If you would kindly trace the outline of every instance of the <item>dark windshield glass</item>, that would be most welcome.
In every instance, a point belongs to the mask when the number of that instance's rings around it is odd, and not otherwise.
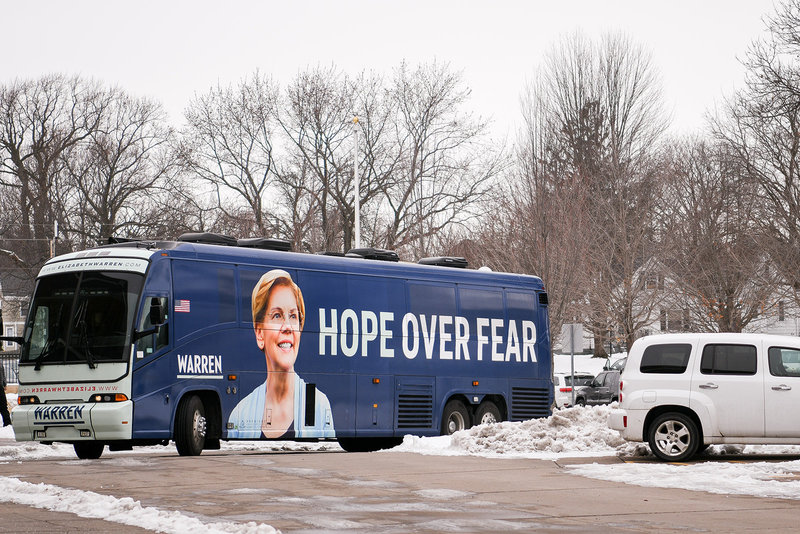
[[[84,272],[62,274],[41,278],[37,285],[25,333],[25,342],[22,348],[21,361],[40,364],[74,362],[85,362],[92,366],[98,362],[109,361],[124,361],[129,354],[130,340],[135,308],[142,283],[142,276],[138,274],[118,272]]]

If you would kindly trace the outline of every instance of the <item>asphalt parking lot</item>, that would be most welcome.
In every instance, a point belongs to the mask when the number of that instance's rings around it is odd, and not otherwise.
[[[797,532],[798,513],[795,501],[670,489],[649,488],[590,479],[570,474],[566,465],[591,462],[621,463],[629,459],[613,457],[571,459],[558,461],[432,456],[394,452],[366,453],[318,452],[250,452],[214,451],[195,457],[180,457],[173,452],[158,454],[108,454],[99,460],[53,459],[0,463],[0,477],[11,477],[35,484],[43,483],[140,501],[141,506],[176,511],[209,524],[218,521],[239,523],[262,522],[287,533],[324,532],[461,532],[488,533],[513,531],[526,532],[748,532],[752,531]],[[143,528],[16,504],[0,503],[0,532],[147,532]]]

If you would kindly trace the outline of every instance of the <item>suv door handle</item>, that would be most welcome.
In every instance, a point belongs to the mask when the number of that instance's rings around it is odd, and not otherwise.
[[[701,384],[700,383],[699,388],[704,389],[718,389],[718,385],[712,383],[709,383],[705,384]]]
[[[774,387],[773,385],[771,389],[777,391],[788,391],[792,389],[791,387],[784,384],[779,385],[775,386]]]

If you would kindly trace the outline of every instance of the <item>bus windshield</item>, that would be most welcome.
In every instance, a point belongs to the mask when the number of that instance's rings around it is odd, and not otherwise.
[[[38,366],[58,363],[85,362],[93,369],[98,362],[124,362],[129,353],[135,310],[143,282],[143,276],[135,273],[87,271],[67,273],[44,277],[38,281],[26,327],[20,362],[34,363]]]

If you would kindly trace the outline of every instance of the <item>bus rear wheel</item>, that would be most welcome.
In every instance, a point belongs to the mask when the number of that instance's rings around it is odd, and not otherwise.
[[[206,431],[206,425],[205,410],[201,399],[195,395],[191,395],[181,401],[176,414],[175,429],[175,442],[178,453],[182,456],[193,456],[200,455],[205,445]]]
[[[82,441],[73,443],[73,447],[78,458],[81,459],[99,459],[101,456],[105,446],[104,442],[94,441]]]
[[[443,412],[441,426],[441,435],[450,435],[455,432],[469,428],[471,426],[470,415],[465,405],[459,400],[453,399],[446,404]]]
[[[475,421],[477,425],[484,424],[491,424],[503,421],[502,420],[502,416],[499,409],[494,402],[486,400],[480,404],[480,406],[476,412]]]

